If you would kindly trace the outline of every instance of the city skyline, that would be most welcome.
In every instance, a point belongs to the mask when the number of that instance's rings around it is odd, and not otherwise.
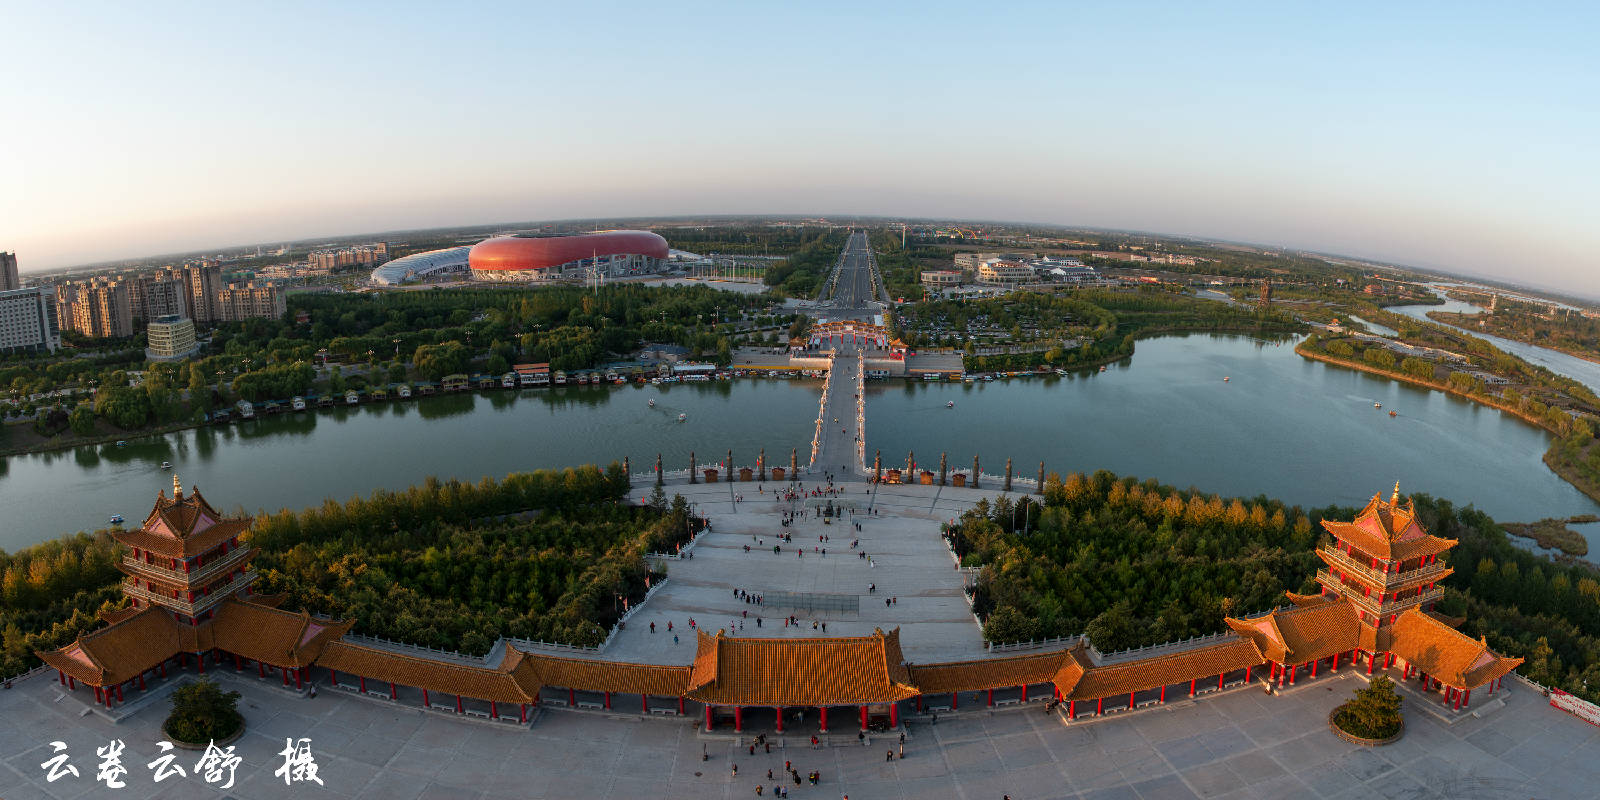
[[[0,204],[0,250],[17,251],[23,272],[223,246],[518,220],[656,216],[817,214],[1005,220],[1245,241],[1361,257],[1600,296],[1599,203],[1588,190],[1600,167],[1589,146],[1595,111],[1576,102],[1600,69],[1582,40],[1592,9],[1550,6],[1509,16],[1492,7],[1451,6],[1447,17],[1431,10],[1343,6],[1339,15],[1264,7],[1219,13],[1174,6],[1102,9],[808,6],[803,11],[704,5],[668,9],[622,4],[594,9],[478,6],[478,13],[445,18],[421,6],[277,7],[257,10],[187,9],[180,20],[109,5],[83,15],[43,8],[13,10],[15,57],[25,79],[0,86],[12,122],[0,139],[15,156],[13,189]]]

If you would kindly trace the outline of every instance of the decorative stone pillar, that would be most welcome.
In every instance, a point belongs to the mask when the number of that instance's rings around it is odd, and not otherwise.
[[[1008,492],[1012,490],[1012,458],[1007,458],[1004,482],[1004,491]]]
[[[664,482],[662,469],[663,471],[662,455],[658,453],[655,466],[656,476],[655,485],[659,487],[663,486]]]
[[[767,479],[764,458],[764,447],[759,450],[757,464],[758,480],[764,483]]]
[[[797,464],[797,448],[791,448],[791,457],[789,470],[790,480],[796,480],[798,475]]]
[[[1039,465],[1036,487],[1036,493],[1042,495],[1044,494],[1044,484],[1045,476],[1044,463],[1042,460]]]
[[[913,472],[914,464],[914,451],[908,451],[908,455],[906,465],[905,474],[909,476]],[[907,483],[911,482],[908,478]]]
[[[734,467],[732,461],[732,452],[730,448],[727,452],[726,470],[729,482],[736,482],[737,479],[734,471]]]
[[[625,455],[622,466],[625,479],[631,488],[631,470],[629,458]]]
[[[882,476],[881,455],[881,450],[875,450],[874,465],[874,472],[873,481],[875,484],[881,481]]]
[[[690,457],[689,474],[689,483],[694,484],[699,482],[696,475],[696,461],[694,451],[691,451]]]
[[[938,484],[942,486],[946,485],[947,465],[947,455],[945,452],[941,452]]]
[[[976,454],[973,459],[972,476],[972,480],[971,484],[972,488],[976,489],[980,488],[980,467],[979,458]]]

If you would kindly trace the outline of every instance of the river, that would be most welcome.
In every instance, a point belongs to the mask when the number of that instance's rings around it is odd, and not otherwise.
[[[1572,378],[1600,394],[1600,364],[1557,351],[1458,326],[1450,326],[1488,342],[1500,349],[1534,364],[1544,367],[1559,375]],[[1411,305],[1390,307],[1388,310],[1428,322],[1436,322],[1425,315],[1431,311],[1472,314],[1484,311],[1483,307],[1447,298],[1439,288],[1433,287],[1434,293],[1445,300],[1444,305]]]
[[[881,382],[868,384],[868,450],[881,449],[886,463],[902,462],[909,449],[925,467],[946,450],[952,466],[968,467],[977,453],[986,472],[1001,473],[1008,455],[1020,476],[1033,476],[1041,459],[1052,472],[1108,470],[1226,495],[1265,495],[1303,506],[1357,505],[1400,480],[1402,491],[1425,491],[1515,522],[1600,511],[1599,506],[1553,474],[1540,462],[1549,434],[1496,411],[1447,395],[1300,358],[1289,343],[1268,343],[1242,337],[1198,335],[1140,340],[1133,358],[1099,373],[974,384]],[[102,526],[113,512],[137,522],[171,478],[157,466],[165,459],[223,509],[298,508],[417,483],[429,475],[475,480],[514,471],[631,458],[635,471],[648,471],[660,451],[669,470],[685,467],[692,447],[702,463],[720,460],[733,447],[736,461],[749,464],[764,445],[770,465],[786,465],[790,447],[808,448],[820,382],[753,380],[660,387],[575,388],[456,395],[276,417],[131,441],[127,447],[102,446],[9,458],[0,473],[1,547],[12,550],[65,532]]]

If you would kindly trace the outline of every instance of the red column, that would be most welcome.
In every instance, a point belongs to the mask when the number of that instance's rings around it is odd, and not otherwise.
[[[1367,675],[1369,676],[1373,675],[1376,661],[1376,653],[1371,653],[1369,657],[1367,668]]]
[[[923,699],[920,694],[915,697],[916,709],[917,713],[922,713]]]
[[[456,713],[460,714],[463,713],[463,705],[462,696],[458,694],[456,698]]]
[[[1320,659],[1311,661],[1311,678],[1316,678]]]
[[[359,688],[360,692],[364,694],[366,693],[365,682],[365,676],[359,676]]]
[[[641,695],[641,713],[645,714],[649,714],[648,695]]]
[[[115,688],[115,693],[117,702],[123,702],[123,697],[122,684],[118,684]]]
[[[604,708],[611,711],[611,692],[607,691],[604,694]]]
[[[1097,698],[1096,716],[1103,715],[1104,698]]]
[[[890,703],[890,722],[891,728],[895,728],[899,726],[898,717],[898,703]]]
[[[679,715],[683,715],[685,711],[684,706],[684,697],[680,695],[678,699],[678,711]]]
[[[338,687],[337,674],[335,670],[330,670],[330,675],[331,685]]]
[[[1164,704],[1165,700],[1167,686],[1163,685],[1160,689],[1159,699],[1158,702]]]
[[[143,672],[138,677],[140,691],[146,690],[146,686]]]
[[[868,730],[868,708],[865,704],[860,707],[860,717],[861,731],[864,732]]]
[[[289,671],[285,668],[279,668],[279,671],[282,676],[282,682],[284,687],[288,687],[289,675]]]
[[[295,669],[295,681],[297,690],[303,688],[303,671],[299,669]]]
[[[1226,673],[1219,673],[1218,680],[1218,689],[1221,690],[1224,686],[1225,677]],[[1191,697],[1193,693],[1191,690]],[[1247,674],[1247,680],[1248,678],[1248,672]]]
[[[391,688],[391,700],[397,700],[397,688],[395,682],[390,682]]]
[[[258,669],[258,678],[265,678],[265,666],[263,662],[257,661]],[[362,689],[363,693],[365,691],[364,686],[364,679],[363,677]]]
[[[62,670],[58,669],[58,682],[62,685],[66,685],[67,682],[65,674]]]
[[[828,714],[828,706],[823,706],[819,708],[820,714],[820,721],[819,730],[822,734],[828,732],[827,718]]]
[[[161,671],[161,677],[167,677],[167,662],[163,661],[161,663],[156,665]],[[69,674],[67,677],[67,687],[72,688],[72,678]]]
[[[1392,667],[1396,658],[1392,652],[1386,652],[1386,668]]]
[[[1245,681],[1248,685],[1251,679],[1252,667],[1247,666],[1246,669]]]
[[[569,707],[575,707],[575,690],[570,688],[569,689]],[[708,728],[709,731],[709,725]]]
[[[1196,693],[1197,679],[1192,679],[1190,683],[1189,691],[1188,693],[1189,697],[1194,697]]]
[[[1297,677],[1298,665],[1295,665],[1290,668],[1289,677],[1289,685],[1294,686]]]
[[[491,707],[491,719],[498,719],[497,707],[497,703],[492,700],[490,701]]]
[[[734,709],[735,713],[734,717],[735,721],[735,732],[742,732],[742,706],[735,706]]]
[[[712,708],[709,704],[704,707],[705,717],[705,731],[710,732],[713,728],[713,715]]]
[[[952,711],[957,710],[959,697],[959,692],[952,692]]]
[[[242,660],[238,653],[234,653],[235,660],[236,666],[236,672],[242,671]]]
[[[1134,703],[1136,692],[1130,692],[1130,696],[1127,708],[1131,711],[1134,707]]]
[[[993,697],[993,689],[991,688],[987,690],[987,705],[992,708],[994,704]]]
[[[1460,705],[1460,707],[1468,707],[1470,704],[1470,690],[1465,690],[1462,695]]]
[[[784,730],[783,725],[783,720],[784,712],[783,707],[775,707],[776,715],[776,732],[781,734]]]
[[[431,708],[430,698],[429,695],[428,690],[424,689],[422,690],[424,697],[424,708]]]
[[[523,724],[527,723],[527,704],[525,703],[519,705],[519,722]]]
[[[1026,703],[1028,699],[1028,685],[1024,683],[1021,687],[1021,702]]]
[[[1076,716],[1076,710],[1075,708],[1076,704],[1076,700],[1069,700],[1069,720],[1075,720]]]
[[[199,674],[203,675],[205,672],[205,666],[203,654],[197,654],[197,661]]]
[[[102,702],[102,691],[101,687],[95,686],[94,689],[95,693],[95,697],[96,703]]]

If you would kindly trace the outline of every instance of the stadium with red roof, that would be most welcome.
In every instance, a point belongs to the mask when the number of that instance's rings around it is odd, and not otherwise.
[[[486,281],[547,282],[564,278],[581,279],[596,271],[607,278],[660,272],[669,258],[668,244],[664,238],[651,232],[632,229],[563,235],[525,234],[494,237],[474,245],[467,256],[473,279]]]

